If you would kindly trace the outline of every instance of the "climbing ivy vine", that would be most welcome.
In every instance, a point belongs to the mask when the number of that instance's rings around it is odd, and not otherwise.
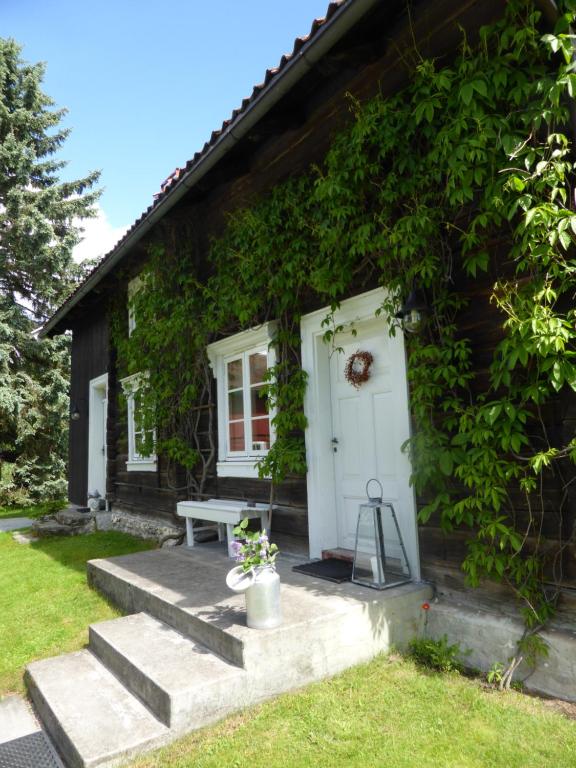
[[[269,394],[276,408],[276,442],[260,469],[275,482],[305,469],[303,399],[307,380],[299,363],[300,314],[323,303],[336,309],[340,300],[366,287],[385,286],[388,295],[381,310],[390,319],[391,333],[396,333],[394,314],[413,285],[425,292],[430,312],[423,333],[406,338],[414,435],[405,447],[412,459],[414,484],[421,500],[420,521],[438,520],[446,531],[464,526],[470,533],[463,567],[472,586],[485,577],[507,583],[521,600],[529,633],[543,625],[553,613],[556,595],[544,587],[561,581],[562,549],[574,542],[574,533],[562,529],[564,498],[555,513],[560,545],[552,551],[545,538],[543,488],[552,474],[566,490],[576,458],[576,440],[549,430],[550,406],[560,393],[568,398],[576,388],[574,295],[576,284],[573,128],[571,106],[576,84],[571,31],[574,3],[564,1],[556,30],[545,35],[539,12],[525,0],[510,0],[503,19],[480,30],[473,42],[465,38],[452,60],[427,60],[412,50],[408,84],[402,91],[360,103],[350,98],[351,125],[335,137],[325,160],[307,173],[287,180],[230,217],[225,233],[209,246],[209,280],[199,278],[200,249],[191,241],[156,248],[146,269],[145,289],[136,296],[137,332],[119,347],[128,369],[150,371],[150,386],[161,436],[159,448],[194,474],[207,452],[190,438],[198,423],[181,428],[193,408],[209,407],[205,346],[213,338],[272,319],[277,320],[278,365],[270,372]],[[482,347],[466,329],[478,304],[496,331]]]

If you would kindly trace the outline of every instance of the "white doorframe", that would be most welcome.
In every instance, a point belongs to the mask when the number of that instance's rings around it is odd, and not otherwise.
[[[322,340],[326,329],[321,324],[329,311],[328,307],[303,317],[301,322],[302,344],[302,365],[309,377],[304,402],[304,408],[308,423],[305,435],[308,472],[307,476],[309,543],[311,557],[321,557],[322,550],[337,547],[338,541],[336,502],[336,489],[332,439],[332,420],[330,386],[330,349]],[[345,326],[374,318],[385,297],[385,291],[380,288],[343,301],[334,318],[336,324]],[[413,576],[416,580],[420,580],[420,568],[415,498],[413,489],[409,489],[407,495],[411,509],[400,523]],[[405,432],[409,435],[410,425],[404,342],[402,332],[398,332],[391,341],[395,349],[394,365],[403,367],[398,373],[404,383],[403,391],[398,392],[398,407],[405,411]],[[402,473],[402,482],[409,483],[410,468],[409,459],[405,457],[406,471]]]
[[[88,401],[89,407],[88,421],[89,425],[88,436],[88,492],[97,489],[104,499],[106,492],[106,431],[108,388],[108,374],[106,373],[89,381]]]

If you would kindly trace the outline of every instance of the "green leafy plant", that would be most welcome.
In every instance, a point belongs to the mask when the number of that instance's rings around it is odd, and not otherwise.
[[[504,674],[505,668],[504,664],[500,662],[494,662],[486,674],[486,679],[489,684],[497,686],[501,683]]]
[[[446,635],[436,640],[431,638],[415,638],[409,645],[409,654],[416,662],[420,666],[440,672],[444,673],[453,672],[462,672],[464,668],[461,657],[470,651],[463,652],[458,643],[450,644]]]

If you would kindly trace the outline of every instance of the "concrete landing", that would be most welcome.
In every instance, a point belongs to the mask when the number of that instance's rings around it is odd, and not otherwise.
[[[226,574],[234,565],[222,545],[207,544],[189,549],[182,547],[144,552],[105,560],[91,561],[88,565],[89,581],[129,615],[90,627],[90,650],[33,663],[26,672],[31,695],[46,727],[71,768],[90,768],[119,765],[128,757],[214,721],[231,712],[330,675],[368,659],[394,645],[401,648],[422,631],[425,622],[421,604],[432,597],[428,585],[410,584],[380,592],[348,583],[336,584],[292,572],[291,567],[300,560],[284,556],[279,562],[283,624],[272,630],[253,630],[246,626],[245,596],[232,593],[225,585]]]
[[[232,663],[252,671],[261,669],[266,661],[268,684],[276,679],[272,667],[277,668],[279,685],[286,680],[286,658],[295,662],[288,676],[291,688],[330,674],[369,659],[392,646],[404,647],[420,631],[422,619],[421,603],[431,597],[431,587],[420,584],[409,584],[381,592],[349,583],[337,584],[292,572],[296,559],[279,558],[278,569],[281,578],[283,623],[280,627],[268,630],[254,630],[246,627],[245,596],[232,593],[225,585],[226,574],[235,563],[226,556],[222,545],[205,545],[191,550],[184,547],[140,553],[88,563],[88,581],[127,613],[145,612],[155,616],[185,635],[193,638]]]

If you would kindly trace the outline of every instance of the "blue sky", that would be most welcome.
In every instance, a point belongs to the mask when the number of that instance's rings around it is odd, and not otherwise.
[[[13,38],[23,46],[23,58],[29,62],[44,61],[47,66],[43,89],[60,106],[70,110],[64,124],[73,130],[60,155],[69,162],[65,175],[71,178],[99,168],[103,191],[99,220],[86,229],[87,240],[101,240],[95,251],[107,250],[147,207],[164,179],[177,167],[187,161],[251,91],[253,85],[262,81],[266,67],[276,66],[282,54],[292,49],[294,37],[308,33],[314,17],[324,16],[329,0],[167,0],[101,0],[93,4],[82,0],[0,0],[0,35]],[[92,255],[93,246],[83,254]]]

